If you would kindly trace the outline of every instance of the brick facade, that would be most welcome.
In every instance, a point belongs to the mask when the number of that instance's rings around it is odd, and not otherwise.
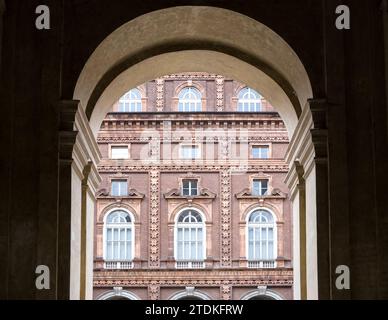
[[[291,211],[287,188],[283,181],[289,169],[284,159],[289,141],[284,122],[263,97],[261,112],[255,113],[237,112],[238,94],[245,86],[239,82],[220,76],[203,73],[189,73],[166,76],[146,83],[138,87],[142,97],[142,113],[119,113],[119,103],[115,104],[103,122],[97,140],[103,158],[98,168],[102,181],[97,197],[95,239],[94,298],[163,299],[185,298],[238,300],[246,298],[273,298],[292,299],[293,272],[292,265],[292,240]],[[175,257],[175,227],[177,215],[188,207],[203,213],[206,233],[205,258],[198,269],[177,268]],[[104,259],[104,220],[107,214],[117,209],[123,209],[133,214],[134,252],[130,268],[107,267]],[[249,214],[256,209],[266,209],[275,216],[275,229],[276,261],[268,265],[249,263],[247,256],[247,219]],[[186,87],[195,87],[201,94],[203,112],[193,113],[178,112],[179,92]],[[197,145],[200,149],[200,157],[194,160],[182,159],[180,155],[181,145]],[[111,196],[111,183],[113,179],[127,180],[128,192],[126,196]],[[252,195],[252,182],[255,178],[268,181],[268,193],[263,196]],[[194,196],[183,196],[182,181],[186,179],[196,180],[198,184],[198,194]],[[111,146],[128,146],[128,159],[111,159]],[[252,146],[266,146],[269,151],[269,159],[252,159]]]

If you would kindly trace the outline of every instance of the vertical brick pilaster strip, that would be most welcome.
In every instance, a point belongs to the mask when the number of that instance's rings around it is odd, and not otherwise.
[[[148,287],[148,294],[149,300],[160,300],[160,286],[157,284],[150,284]]]
[[[232,300],[232,286],[228,284],[222,284],[220,289],[221,293],[220,291],[221,296],[221,300]]]
[[[217,111],[221,112],[224,111],[224,77],[220,76],[217,76],[216,79],[216,103]]]
[[[157,95],[156,100],[156,106],[157,112],[159,112],[163,111],[164,107],[164,94],[165,88],[164,84],[165,82],[164,78],[159,78],[157,79],[156,80],[156,91]]]
[[[231,171],[225,169],[220,172],[221,205],[220,203],[221,211],[221,217],[220,215],[221,223],[220,243],[221,251],[221,267],[225,267],[227,268],[232,266],[231,255],[232,251],[231,240]]]
[[[160,209],[160,172],[154,168],[149,172],[150,192],[150,199],[149,222],[149,246],[150,250],[149,255],[149,268],[154,269],[160,267]]]

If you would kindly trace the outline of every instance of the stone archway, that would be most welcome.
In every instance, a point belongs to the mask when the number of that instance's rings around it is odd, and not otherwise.
[[[91,227],[89,219],[95,200],[93,194],[99,180],[96,167],[100,157],[95,141],[95,137],[101,123],[110,106],[130,87],[135,87],[150,79],[154,79],[166,74],[196,70],[222,74],[240,81],[261,92],[277,110],[286,124],[291,140],[287,155],[290,171],[286,182],[290,188],[294,214],[294,244],[295,298],[318,298],[317,257],[317,238],[316,175],[315,149],[310,131],[314,128],[313,137],[321,147],[325,137],[313,121],[313,113],[319,115],[319,101],[314,101],[310,81],[302,63],[290,46],[277,34],[259,22],[232,11],[211,7],[193,7],[187,6],[156,11],[139,17],[123,25],[104,40],[89,58],[77,82],[73,101],[65,101],[62,105],[62,132],[61,149],[66,157],[75,159],[74,164],[62,163],[61,178],[68,183],[60,193],[61,210],[71,210],[72,219],[71,228],[76,238],[72,248],[71,265],[70,298],[88,297],[93,263],[90,254],[92,237],[87,232]],[[325,149],[320,147],[320,172],[325,172]],[[325,175],[319,174],[320,179],[326,180]],[[71,157],[69,146],[74,145]],[[324,200],[327,194],[321,194]],[[77,273],[80,267],[82,274]],[[323,117],[317,117],[321,122]]]

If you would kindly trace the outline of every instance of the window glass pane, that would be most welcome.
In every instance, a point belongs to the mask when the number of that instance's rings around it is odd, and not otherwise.
[[[184,259],[188,259],[190,258],[189,254],[190,250],[189,252],[190,248],[190,243],[189,241],[185,241],[184,244]]]
[[[127,251],[126,259],[131,260],[132,260],[132,247],[130,242],[128,242],[126,243]]]
[[[197,247],[197,258],[198,260],[202,260],[204,259],[203,252],[203,245],[202,241],[199,241]]]
[[[273,229],[274,228],[269,228],[268,231],[268,240],[274,240]]]
[[[183,242],[181,241],[179,241],[177,245],[177,259],[183,259]]]
[[[188,228],[184,228],[184,239],[185,241],[189,241],[190,239],[190,229]]]
[[[121,241],[120,244],[120,259],[125,259],[126,255],[125,257],[125,241]]]
[[[114,159],[128,159],[128,148],[127,146],[121,147],[121,146],[119,147],[112,147],[111,150],[111,158]]]
[[[112,242],[108,241],[107,243],[106,252],[106,256],[108,260],[111,260],[112,258]]]
[[[253,195],[257,196],[260,195],[261,187],[260,181],[258,180],[254,180],[253,183],[253,189],[252,191]]]
[[[116,242],[113,242],[113,259],[118,260],[119,260],[119,251],[118,242],[114,241]]]
[[[255,259],[254,254],[254,243],[251,241],[249,241],[248,250],[248,258],[249,260],[253,260]]]
[[[127,196],[128,194],[127,185],[127,181],[125,180],[112,180],[112,195],[115,196]]]
[[[274,255],[274,245],[273,241],[269,241],[268,244],[268,260],[273,260],[275,258]]]
[[[120,229],[120,239],[121,241],[125,241],[126,239],[126,230],[127,229],[124,228]]]
[[[196,258],[196,243],[197,242],[193,241],[191,243],[191,250],[190,259],[195,260]]]

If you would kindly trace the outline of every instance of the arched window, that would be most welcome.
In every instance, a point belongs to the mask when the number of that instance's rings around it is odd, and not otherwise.
[[[202,107],[201,94],[197,88],[193,87],[187,87],[183,89],[182,89],[179,94],[179,111],[184,112],[200,112],[202,111]]]
[[[107,215],[105,224],[104,255],[104,259],[106,262],[106,268],[113,269],[119,268],[124,269],[131,268],[131,262],[134,256],[134,235],[133,220],[130,214],[123,210],[115,210]]]
[[[128,92],[122,97],[120,98],[119,103],[119,112],[141,112],[142,110],[142,106],[141,93],[138,89],[134,88]]]
[[[254,90],[250,88],[245,88],[240,91],[240,92],[238,96],[238,111],[241,112],[260,112],[262,108],[262,106],[261,99],[262,99],[261,95]]]
[[[262,209],[259,209],[252,212],[248,217],[247,230],[247,240],[248,262],[252,262],[248,265],[253,268],[257,267],[266,268],[275,267],[273,262],[277,259],[276,240],[276,231],[275,222],[273,214],[266,210]]]
[[[176,223],[175,242],[175,258],[177,261],[177,268],[202,268],[205,257],[205,225],[202,217],[198,210],[188,209],[183,211],[178,215]],[[179,260],[184,263],[179,264]]]

